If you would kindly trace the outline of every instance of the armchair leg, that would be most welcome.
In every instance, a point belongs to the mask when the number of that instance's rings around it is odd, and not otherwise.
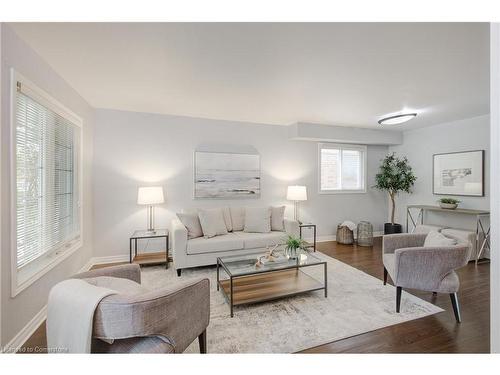
[[[396,312],[399,313],[400,311],[401,300],[402,292],[402,287],[399,287],[399,285],[396,289]]]
[[[458,298],[457,293],[451,293],[450,296],[454,312],[455,317],[457,322],[460,323],[461,323],[461,316],[460,311]]]
[[[202,354],[206,354],[207,352],[206,334],[206,330],[205,330],[198,336],[200,352]]]
[[[180,277],[181,275],[181,269],[177,269],[176,272],[177,270],[177,276]]]
[[[383,285],[386,285],[387,284],[388,272],[386,268],[384,266],[384,280]]]

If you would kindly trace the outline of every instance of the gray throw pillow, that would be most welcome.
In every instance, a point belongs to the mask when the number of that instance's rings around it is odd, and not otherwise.
[[[230,213],[231,217],[232,229],[234,231],[242,231],[244,230],[245,208],[243,207],[230,207]]]
[[[283,231],[285,230],[284,225],[284,218],[285,206],[280,206],[278,207],[271,207],[271,230],[274,231]]]
[[[177,213],[177,216],[181,222],[186,228],[188,232],[188,239],[191,239],[203,236],[203,231],[199,219],[198,214],[194,212],[190,212],[188,213]]]
[[[245,210],[244,228],[244,232],[267,233],[271,231],[271,207],[246,207]]]
[[[232,232],[233,230],[231,215],[229,207],[224,207],[223,209],[222,207],[224,221],[228,232]]]
[[[222,209],[218,208],[216,209],[199,209],[198,215],[203,233],[205,238],[209,238],[214,237],[218,235],[223,235],[228,233],[226,225],[224,218]]]

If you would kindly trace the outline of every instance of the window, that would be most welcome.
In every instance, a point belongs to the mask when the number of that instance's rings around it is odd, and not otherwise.
[[[366,146],[331,144],[319,144],[319,175],[320,193],[353,192],[366,192]]]
[[[14,295],[19,292],[75,250],[81,246],[81,191],[80,164],[81,120],[45,93],[14,72],[13,77],[13,120],[14,198],[14,234],[15,250],[13,266],[15,273]]]

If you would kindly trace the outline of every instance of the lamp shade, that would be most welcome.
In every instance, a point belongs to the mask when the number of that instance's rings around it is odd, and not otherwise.
[[[300,186],[294,185],[296,186],[288,186],[287,195],[287,200],[296,201],[303,201],[307,200],[307,191],[306,186]]]
[[[151,205],[164,203],[163,187],[159,186],[154,187],[139,187],[138,194],[137,203],[141,205]]]

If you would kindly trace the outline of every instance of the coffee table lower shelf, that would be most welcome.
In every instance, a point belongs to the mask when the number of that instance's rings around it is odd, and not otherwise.
[[[267,301],[308,292],[320,290],[324,290],[327,298],[327,288],[325,284],[306,274],[300,269],[289,269],[287,270],[277,271],[247,276],[232,277],[233,289],[231,299],[231,279],[220,280],[219,284],[231,307],[231,318],[233,315],[233,306]]]

